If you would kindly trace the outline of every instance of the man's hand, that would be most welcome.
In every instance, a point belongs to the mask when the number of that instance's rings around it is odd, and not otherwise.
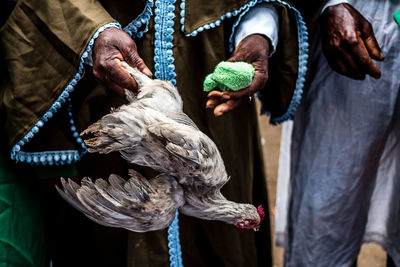
[[[325,55],[331,68],[339,73],[354,79],[364,80],[367,74],[377,79],[381,77],[381,71],[374,63],[372,59],[383,61],[384,56],[375,37],[371,24],[355,9],[350,5],[345,3],[328,7],[321,16],[321,30],[322,47]]]
[[[133,91],[137,91],[137,85],[135,81],[121,65],[120,61],[124,60],[130,65],[137,68],[146,75],[152,76],[151,72],[145,64],[138,54],[136,45],[132,38],[125,32],[117,28],[112,27],[103,31],[96,40],[93,47],[93,75],[107,87],[113,90],[119,94],[124,96],[124,89],[128,89]]]
[[[253,95],[256,92],[264,87],[268,79],[268,61],[270,45],[267,38],[258,34],[254,34],[248,36],[241,41],[234,51],[234,56],[227,60],[232,62],[243,61],[250,63],[255,67],[255,73],[252,82],[250,86],[239,91],[228,91],[222,92],[214,90],[209,93],[206,105],[207,108],[214,108],[214,116],[220,116],[236,108],[243,102],[249,101],[249,97]]]

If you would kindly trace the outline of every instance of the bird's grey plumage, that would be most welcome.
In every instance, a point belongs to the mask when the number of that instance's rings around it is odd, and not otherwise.
[[[177,194],[178,199],[169,198],[170,203],[184,214],[208,220],[219,220],[232,224],[247,220],[262,221],[256,208],[249,204],[240,204],[229,201],[221,194],[220,189],[229,179],[221,156],[214,142],[197,128],[193,121],[184,113],[182,100],[176,88],[168,81],[153,80],[146,76],[136,69],[123,62],[122,64],[137,82],[140,92],[136,95],[126,90],[127,99],[131,103],[120,107],[90,126],[81,134],[84,138],[89,152],[108,153],[115,151],[119,151],[123,158],[131,163],[153,168],[167,177],[175,177],[179,184],[173,183],[172,179],[167,179],[160,187],[170,188],[168,192],[172,194]],[[103,224],[125,228],[135,231],[145,220],[149,220],[150,225],[154,223],[153,218],[161,215],[150,214],[129,226],[129,221],[123,216],[133,216],[127,211],[137,209],[146,203],[146,197],[152,187],[145,183],[142,177],[136,179],[139,175],[135,175],[125,183],[110,176],[111,189],[104,180],[93,183],[86,178],[81,187],[64,182],[64,190],[63,197],[92,220],[102,220]],[[168,205],[169,211],[168,215],[172,213],[173,207]],[[124,195],[124,202],[120,197],[118,190]],[[149,182],[154,182],[161,178],[155,178]],[[184,202],[179,198],[184,195]],[[133,209],[130,205],[136,205]],[[155,209],[154,205],[149,207]]]
[[[63,190],[56,187],[61,196],[75,208],[82,212],[90,219],[104,226],[116,227],[120,227],[137,232],[144,232],[162,229],[168,227],[174,218],[176,210],[184,204],[184,197],[182,188],[180,187],[174,177],[162,174],[150,180],[148,180],[135,171],[129,170],[130,179],[126,181],[117,175],[113,174],[109,177],[108,182],[102,179],[98,179],[94,182],[89,178],[85,177],[81,182],[81,187],[70,179],[67,180],[61,179]]]

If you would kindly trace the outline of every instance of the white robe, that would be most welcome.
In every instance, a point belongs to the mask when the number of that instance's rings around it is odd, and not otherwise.
[[[332,71],[319,47],[317,52],[320,56],[312,63],[311,74],[311,82],[295,115],[293,123],[284,126],[278,184],[276,228],[277,243],[285,246],[285,266],[349,266],[356,260],[362,242],[374,242],[380,244],[391,256],[396,264],[400,266],[400,100],[399,92],[400,82],[400,28],[393,19],[393,14],[400,9],[400,1],[364,0],[348,1],[373,24],[375,34],[385,56],[385,61],[376,63],[382,72],[382,77],[378,80],[368,77],[363,81],[355,81]]]

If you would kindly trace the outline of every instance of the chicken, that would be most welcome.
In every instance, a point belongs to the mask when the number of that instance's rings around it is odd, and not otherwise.
[[[127,63],[121,62],[123,66],[137,82],[139,90],[138,96],[126,90],[126,94],[129,104],[120,107],[90,126],[82,134],[89,152],[107,153],[118,151],[124,159],[131,163],[149,167],[162,174],[148,181],[136,172],[130,171],[131,178],[126,182],[116,175],[111,175],[108,182],[100,178],[94,182],[85,177],[80,186],[71,181],[62,180],[63,190],[58,189],[62,197],[92,220],[101,224],[116,227],[120,227],[137,232],[163,229],[171,223],[176,209],[186,215],[208,220],[218,220],[234,225],[241,230],[258,229],[264,217],[264,212],[261,206],[257,208],[250,204],[241,204],[227,200],[219,190],[229,179],[221,156],[214,142],[197,128],[193,121],[183,112],[183,103],[177,89],[170,82],[150,79],[135,68],[130,67]]]

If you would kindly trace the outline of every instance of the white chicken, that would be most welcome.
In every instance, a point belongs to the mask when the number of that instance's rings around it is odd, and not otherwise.
[[[264,212],[261,206],[257,208],[250,204],[242,204],[229,201],[221,194],[220,189],[229,179],[221,156],[214,142],[197,128],[193,121],[183,112],[183,103],[177,89],[170,82],[151,79],[122,61],[123,66],[137,82],[139,91],[137,96],[126,90],[127,99],[130,103],[115,110],[90,126],[82,133],[89,152],[107,153],[119,151],[123,158],[131,163],[152,168],[161,173],[156,177],[148,180],[133,170],[129,171],[130,179],[126,181],[116,175],[111,175],[108,182],[100,178],[93,182],[88,178],[83,179],[80,186],[71,180],[67,181],[62,179],[63,190],[56,188],[63,198],[93,221],[106,226],[125,228],[137,232],[143,232],[167,228],[172,221],[177,209],[183,214],[207,220],[217,220],[232,224],[242,230],[252,229],[257,230],[264,217]]]

